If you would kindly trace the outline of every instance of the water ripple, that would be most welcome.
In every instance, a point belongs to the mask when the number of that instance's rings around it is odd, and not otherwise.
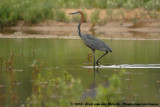
[[[122,64],[120,65],[100,65],[99,68],[160,68],[160,64]],[[93,68],[93,66],[81,66],[84,68]],[[96,68],[98,67],[97,65]]]

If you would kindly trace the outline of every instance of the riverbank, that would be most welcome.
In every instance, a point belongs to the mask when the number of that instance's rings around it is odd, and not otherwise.
[[[99,23],[96,23],[93,27],[93,24],[91,20],[92,16],[91,18],[92,13],[97,9],[86,9],[82,11],[84,11],[86,15],[87,14],[86,18],[86,22],[82,24],[82,32],[91,34],[106,39],[119,39],[117,38],[126,39],[160,39],[160,23],[158,15],[160,15],[159,11],[154,14],[158,16],[155,16],[154,18],[149,15],[148,12],[142,9],[127,10],[123,9],[116,9],[112,11],[112,17],[109,16],[104,9],[98,10],[99,12],[99,17],[98,19]],[[70,21],[66,22],[62,22],[53,20],[48,20],[40,22],[36,24],[27,24],[23,21],[18,21],[18,23],[14,26],[9,27],[5,27],[0,35],[0,38],[51,38],[78,39],[77,28],[78,21],[74,21],[75,17],[77,18],[77,16],[73,17],[68,15],[68,13],[73,12],[78,10],[80,9],[65,9],[67,10],[63,10]],[[117,14],[119,13],[123,13],[123,15],[121,14]],[[142,18],[142,12],[144,16]]]

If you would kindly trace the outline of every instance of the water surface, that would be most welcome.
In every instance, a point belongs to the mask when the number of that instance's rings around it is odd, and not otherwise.
[[[92,51],[83,44],[81,40],[63,39],[0,39],[0,58],[8,59],[11,53],[14,54],[14,58],[13,67],[15,71],[14,77],[16,81],[16,87],[11,87],[12,94],[8,88],[8,82],[5,81],[5,76],[1,74],[0,87],[1,105],[9,105],[11,98],[3,97],[7,95],[14,94],[18,100],[18,104],[27,104],[26,100],[33,92],[31,79],[32,77],[32,66],[36,63],[40,63],[43,67],[43,71],[51,70],[55,76],[60,74],[65,71],[71,74],[75,78],[79,78],[82,82],[82,86],[84,90],[88,89],[93,84],[94,76]],[[101,60],[102,64],[99,68],[95,76],[95,84],[100,84],[104,83],[107,79],[118,72],[122,69],[126,71],[121,79],[122,83],[121,95],[123,96],[123,100],[126,101],[135,100],[139,102],[147,102],[158,103],[160,100],[160,41],[156,40],[103,40],[112,48],[113,52],[108,54]],[[96,51],[96,58],[100,57],[104,52],[100,51]]]

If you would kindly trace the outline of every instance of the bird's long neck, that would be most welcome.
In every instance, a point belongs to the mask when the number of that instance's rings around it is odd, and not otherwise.
[[[80,13],[81,15],[81,20],[78,25],[78,33],[81,38],[82,38],[80,27],[83,22],[83,15],[84,14]]]

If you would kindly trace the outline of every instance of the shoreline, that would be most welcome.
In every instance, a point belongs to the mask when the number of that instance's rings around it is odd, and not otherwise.
[[[148,15],[146,10],[141,9],[137,9],[129,10],[121,9],[117,10],[117,9],[113,10],[113,16],[117,16],[110,19],[109,18],[106,22],[99,24],[98,24],[93,27],[92,23],[90,22],[91,18],[91,13],[96,9],[85,9],[84,11],[86,12],[87,16],[87,22],[83,23],[81,27],[81,32],[89,34],[96,36],[100,38],[109,39],[121,38],[126,39],[155,39],[159,40],[160,38],[160,20],[156,18],[151,19]],[[0,34],[0,38],[53,38],[74,39],[78,39],[77,28],[78,22],[74,22],[71,20],[68,22],[60,22],[53,20],[46,20],[33,25],[27,25],[24,21],[20,20],[15,26],[7,27],[6,26]],[[106,10],[102,9],[100,11],[100,20],[107,17]],[[65,10],[64,10],[67,16],[68,17],[73,18],[67,14],[67,13],[79,10],[77,9],[67,9]],[[147,16],[146,17],[142,17],[141,18],[140,13],[144,13],[143,12],[147,14]],[[124,15],[124,17],[120,14],[117,13],[122,12]],[[160,14],[158,11],[157,15]],[[138,14],[138,16],[135,15]]]
[[[26,36],[22,35],[24,36],[20,35],[14,35],[2,36],[0,33],[0,39],[75,39],[76,40],[81,39],[78,35],[76,36],[63,36],[49,35],[24,35]],[[108,40],[155,40],[159,41],[160,39],[160,38],[116,38],[118,37],[112,38],[99,37],[97,38]]]

